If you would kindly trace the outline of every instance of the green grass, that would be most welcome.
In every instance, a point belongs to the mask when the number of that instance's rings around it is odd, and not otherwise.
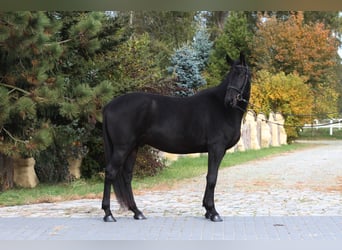
[[[86,198],[99,198],[102,196],[103,182],[98,178],[93,180],[79,180],[69,183],[65,183],[53,185],[49,184],[39,184],[36,188],[30,189],[16,188],[0,193],[0,206],[4,206],[28,204],[43,202],[50,202]],[[178,161],[174,162],[154,177],[134,178],[133,183],[134,190],[148,189],[162,185],[170,186],[179,181],[205,174],[207,170],[207,156],[202,156],[198,158],[181,157]],[[221,164],[221,169],[253,160],[262,159],[269,156],[304,148],[309,146],[309,144],[295,144],[278,147],[265,148],[260,150],[252,150],[244,152],[238,152],[226,154]]]
[[[134,188],[150,188],[158,184],[170,186],[176,182],[189,178],[195,177],[204,174],[206,174],[207,170],[208,157],[204,155],[198,158],[182,157],[174,162],[168,167],[155,176],[153,177],[148,177],[141,179],[135,179],[133,185]],[[243,152],[238,152],[230,153],[226,154],[221,163],[220,168],[221,169],[244,163],[249,161],[261,159],[265,158],[269,156],[304,148],[309,146],[309,144],[304,144],[294,143],[289,145],[284,145],[280,147],[275,147],[265,148],[258,150],[251,150]]]
[[[36,187],[32,189],[16,188],[0,193],[0,206],[4,206],[19,205],[36,203],[47,202],[51,202],[84,198],[93,198],[98,197],[104,185],[99,181],[92,181],[80,179],[70,183],[54,184],[40,184]]]
[[[305,129],[299,133],[300,139],[314,140],[325,139],[342,139],[342,129],[334,128],[333,131],[333,135],[330,136],[329,131],[330,133],[330,129],[328,128],[322,128],[316,129],[314,128],[312,129],[307,128]]]

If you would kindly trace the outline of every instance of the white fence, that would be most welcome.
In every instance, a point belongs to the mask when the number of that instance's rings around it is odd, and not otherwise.
[[[226,152],[230,152],[243,151],[251,149],[255,150],[272,146],[279,146],[287,143],[287,136],[284,127],[284,123],[285,121],[283,117],[280,113],[275,113],[271,112],[267,118],[265,114],[255,114],[253,111],[249,110],[246,114],[241,126],[241,137],[238,143],[233,147]],[[178,159],[182,155],[160,152],[162,157],[169,161],[173,161]],[[183,156],[193,157],[197,157],[201,154],[197,153],[195,154],[189,154]]]
[[[336,129],[342,129],[342,119],[340,118],[337,118],[333,119],[328,119],[320,121],[315,119],[313,124],[305,124],[303,127],[303,129],[314,129],[327,128],[329,129],[329,133],[332,137],[333,133],[333,130]]]

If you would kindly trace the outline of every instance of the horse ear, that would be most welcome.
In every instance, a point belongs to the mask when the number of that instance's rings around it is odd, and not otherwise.
[[[227,54],[226,55],[226,60],[229,65],[232,65],[234,63],[234,59],[233,61],[230,56]]]
[[[242,65],[246,66],[246,62],[245,57],[243,52],[241,50],[240,55],[240,61],[241,65]]]

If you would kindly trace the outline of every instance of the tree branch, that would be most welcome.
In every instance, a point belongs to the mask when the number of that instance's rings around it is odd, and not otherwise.
[[[71,39],[67,39],[62,41],[57,42],[58,46],[59,45],[66,43],[67,43],[73,40],[74,39],[69,38]],[[50,46],[55,43],[47,43],[43,45],[46,46]]]
[[[30,95],[31,93],[27,91],[22,89],[15,86],[9,85],[10,84],[0,83],[0,86],[4,86],[4,87],[19,91],[20,92],[24,93],[26,95]]]
[[[3,127],[0,129],[0,131],[3,130],[10,138],[16,142],[18,142],[26,144],[29,142],[27,141],[21,140],[16,138],[7,130]]]

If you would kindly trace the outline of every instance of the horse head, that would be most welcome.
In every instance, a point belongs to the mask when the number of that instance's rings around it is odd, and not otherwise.
[[[226,92],[225,96],[224,103],[226,107],[231,106],[229,107],[237,108],[245,112],[249,101],[250,93],[250,85],[251,75],[243,53],[241,51],[239,59],[234,61],[227,54],[226,59],[228,63],[231,67],[229,72],[225,80],[227,88],[226,87]]]

